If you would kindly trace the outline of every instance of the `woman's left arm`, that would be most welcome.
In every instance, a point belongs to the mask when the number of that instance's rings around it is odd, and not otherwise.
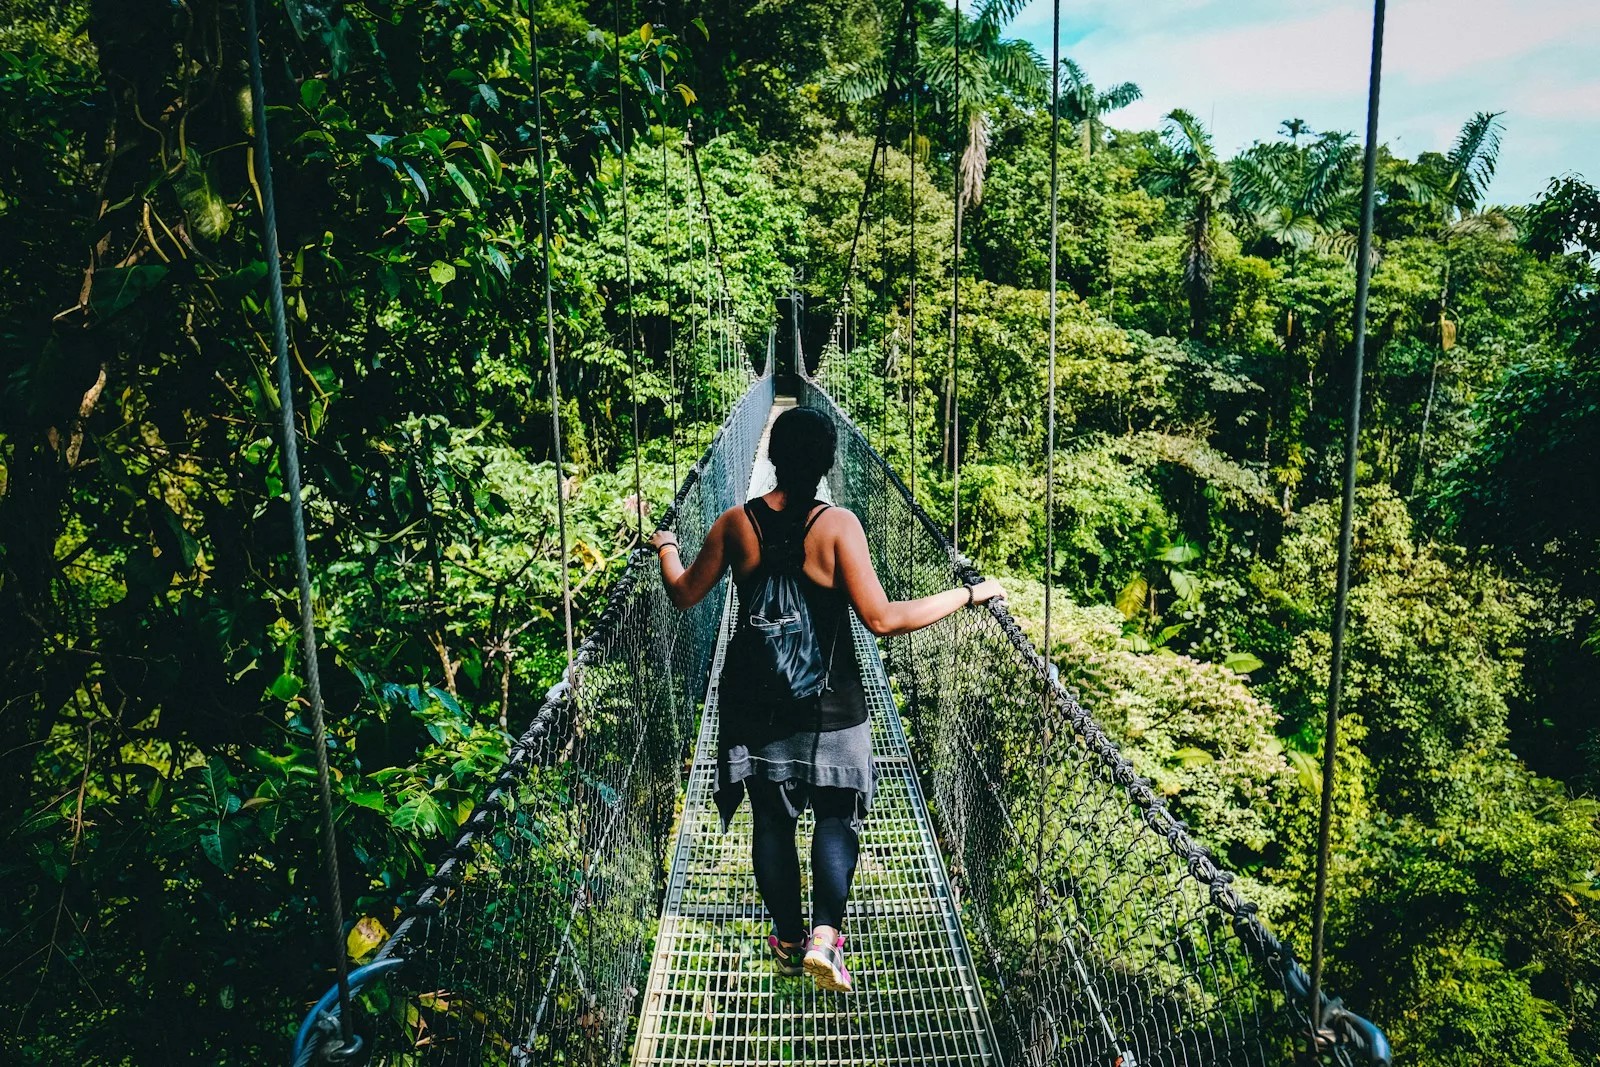
[[[667,530],[657,530],[650,539],[649,544],[656,549],[661,563],[662,580],[670,601],[678,610],[685,610],[700,602],[715,586],[727,564],[726,544],[733,511],[729,510],[717,519],[708,533],[702,546],[693,563],[686,567],[682,561],[676,534]]]

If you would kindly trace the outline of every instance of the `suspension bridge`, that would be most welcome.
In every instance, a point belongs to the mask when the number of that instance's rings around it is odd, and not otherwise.
[[[595,629],[577,648],[574,681],[553,688],[485,798],[372,963],[351,973],[375,1062],[399,1064],[687,1063],[960,1064],[1276,1064],[1292,1062],[1309,1029],[1308,975],[1073,695],[1064,689],[1000,602],[914,634],[878,640],[854,630],[867,671],[881,794],[863,837],[863,860],[847,920],[859,991],[846,998],[773,974],[761,940],[767,927],[748,862],[748,813],[723,836],[709,798],[716,729],[716,664],[726,633],[728,589],[683,614],[668,604],[649,551],[637,549]],[[978,579],[863,434],[815,380],[805,378],[796,400],[835,419],[842,443],[827,495],[860,514],[889,596],[905,600]],[[686,478],[667,520],[691,555],[719,513],[762,487],[758,451],[776,399],[770,372],[753,383]],[[1323,1004],[1327,1062],[1387,1063],[1382,1032],[1333,1002]],[[302,1027],[296,1062],[313,1063],[318,1043],[337,1033],[331,989]]]
[[[649,549],[635,548],[594,629],[570,650],[567,678],[550,690],[483,797],[403,911],[372,961],[346,973],[337,874],[330,876],[330,916],[340,940],[336,985],[315,1002],[294,1040],[293,1063],[465,1064],[964,1064],[1142,1067],[1157,1065],[1389,1064],[1383,1032],[1330,998],[1232,885],[1232,877],[1183,825],[1039,653],[999,599],[909,635],[878,639],[852,623],[868,692],[879,787],[846,920],[857,991],[845,997],[773,973],[762,942],[768,925],[749,865],[749,813],[723,834],[710,800],[718,721],[717,672],[733,612],[729,584],[685,613],[669,604]],[[680,485],[663,520],[691,559],[717,515],[764,488],[763,436],[778,405],[796,402],[824,413],[839,429],[840,451],[825,494],[861,517],[876,570],[892,600],[911,599],[982,580],[849,415],[852,376],[839,366],[850,347],[848,313],[816,366],[807,367],[796,314],[788,318],[789,396],[777,396],[774,334],[757,375],[725,318],[717,341],[714,309],[732,303],[697,160],[685,136],[721,293],[706,292],[704,346],[716,350],[718,392],[742,377],[745,390]],[[254,0],[246,0],[276,360],[306,649],[316,648],[302,521],[295,424]],[[336,855],[319,685],[310,655],[308,678],[329,856]],[[843,288],[846,300],[875,178],[887,165],[887,90]],[[545,335],[552,398],[559,400],[549,261],[544,257]],[[536,106],[541,240],[550,248],[542,111]],[[952,291],[950,388],[958,387],[958,292]],[[907,2],[894,52],[897,69],[917,23]],[[1051,330],[1050,438],[1054,442],[1055,329]],[[540,72],[536,36],[531,43],[536,102]],[[1051,262],[1055,260],[1055,197],[1051,199]],[[630,265],[627,317],[634,336]]]

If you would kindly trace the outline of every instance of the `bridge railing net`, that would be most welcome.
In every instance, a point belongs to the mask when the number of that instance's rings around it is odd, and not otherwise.
[[[965,611],[921,632],[885,639],[886,659],[988,995],[1004,1062],[1030,1065],[1285,1064],[1308,1034],[1306,973],[1229,885],[1230,876],[1190,836],[1097,723],[1059,683],[1003,606]],[[913,501],[897,476],[841,409],[815,382],[806,382],[801,403],[830,415],[839,428],[839,463],[829,477],[835,499],[858,513],[866,530],[876,568],[892,600],[924,596],[979,577]],[[1361,1063],[1371,1029],[1332,1005],[1328,1017],[1342,1044],[1325,1055],[1328,1062]]]
[[[377,1020],[372,1063],[392,1064],[615,1063],[626,1048],[666,875],[665,862],[686,752],[692,741],[720,621],[722,596],[714,592],[688,612],[678,612],[666,599],[653,552],[640,547],[617,582],[599,623],[576,652],[575,684],[553,688],[527,730],[512,749],[497,781],[377,958],[404,958],[404,965],[363,989],[365,1016]],[[769,374],[752,385],[684,481],[664,525],[673,527],[690,558],[721,511],[744,499],[757,446],[774,400]]]

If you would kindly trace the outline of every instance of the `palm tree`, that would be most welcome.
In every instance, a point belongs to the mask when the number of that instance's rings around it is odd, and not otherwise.
[[[1296,253],[1312,247],[1353,256],[1355,241],[1346,229],[1356,221],[1359,188],[1356,172],[1359,149],[1350,133],[1325,133],[1303,148],[1298,143],[1299,137],[1313,133],[1301,120],[1290,120],[1282,125],[1290,140],[1253,145],[1231,163],[1234,205],[1255,224],[1261,235],[1289,253],[1292,263]]]
[[[1103,127],[1101,116],[1127,106],[1142,97],[1142,90],[1133,82],[1124,82],[1100,93],[1088,80],[1081,68],[1071,59],[1063,59],[1059,75],[1063,83],[1060,98],[1061,116],[1079,125],[1084,158],[1090,158],[1093,148]]]
[[[1189,299],[1191,336],[1200,337],[1214,277],[1216,217],[1229,200],[1231,176],[1228,164],[1216,155],[1208,132],[1194,115],[1178,108],[1167,115],[1164,133],[1168,152],[1157,167],[1152,184],[1157,195],[1191,202],[1187,225],[1188,245],[1184,262],[1184,279]]]
[[[1045,63],[1028,41],[1002,38],[1002,29],[1026,6],[1027,0],[981,0],[970,15],[953,10],[924,28],[919,36],[914,75],[936,94],[945,97],[966,123],[965,144],[960,163],[963,204],[980,203],[986,171],[990,131],[989,111],[1001,95],[1033,96],[1048,87]],[[845,102],[858,102],[888,90],[887,56],[881,56],[844,65],[837,74],[827,80],[824,87]]]
[[[1503,127],[1499,119],[1504,112],[1479,112],[1464,123],[1450,152],[1443,157],[1427,152],[1416,161],[1395,167],[1394,177],[1412,199],[1420,203],[1435,206],[1439,211],[1441,225],[1459,232],[1479,232],[1502,229],[1499,220],[1505,217],[1497,212],[1499,219],[1487,219],[1481,207],[1497,165]]]
[[[1437,239],[1445,247],[1452,237],[1482,233],[1506,241],[1514,236],[1514,224],[1501,208],[1483,204],[1497,165],[1503,125],[1498,119],[1505,113],[1480,111],[1464,123],[1448,155],[1424,154],[1417,161],[1396,166],[1395,179],[1414,201],[1436,207],[1441,227]],[[1435,396],[1440,356],[1455,346],[1455,325],[1448,315],[1450,261],[1445,255],[1439,299],[1440,344],[1431,361],[1428,389],[1418,443],[1413,492],[1420,486],[1425,458],[1425,448]]]

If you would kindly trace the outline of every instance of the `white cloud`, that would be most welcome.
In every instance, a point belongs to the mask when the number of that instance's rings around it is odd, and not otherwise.
[[[1117,114],[1113,123],[1137,127],[1155,126],[1171,108],[1184,106],[1212,124],[1219,148],[1229,152],[1273,135],[1281,119],[1303,117],[1316,129],[1363,129],[1372,8],[1356,0],[1063,0],[1063,49],[1101,84],[1133,79],[1144,89],[1146,99]],[[1380,136],[1404,154],[1447,149],[1463,121],[1477,110],[1504,110],[1506,130],[1501,165],[1490,194],[1498,200],[1526,201],[1554,174],[1576,171],[1600,182],[1600,81],[1596,81],[1594,56],[1600,55],[1600,2],[1582,0],[1391,0],[1387,17]],[[1035,0],[1010,29],[1049,54],[1051,0]]]

